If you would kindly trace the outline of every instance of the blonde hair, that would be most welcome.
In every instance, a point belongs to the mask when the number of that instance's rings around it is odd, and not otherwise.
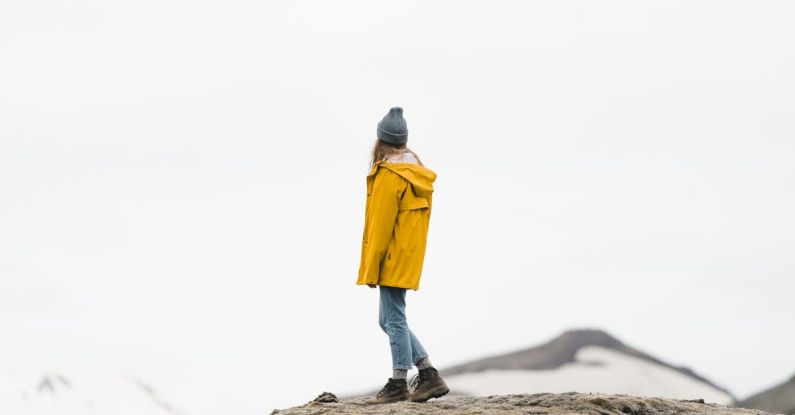
[[[370,163],[370,169],[377,162],[386,158],[394,154],[398,154],[402,151],[408,151],[415,157],[420,165],[424,166],[420,159],[414,151],[406,147],[406,144],[400,144],[398,145],[385,142],[377,138],[373,147],[371,160]]]

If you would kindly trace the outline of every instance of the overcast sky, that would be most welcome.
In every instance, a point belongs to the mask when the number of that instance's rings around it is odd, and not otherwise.
[[[795,300],[795,166],[795,49],[792,1],[545,2],[364,1],[34,1],[0,5],[0,359],[116,369],[136,374],[168,400],[191,415],[252,415],[304,403],[326,390],[340,394],[380,387],[391,373],[388,339],[378,326],[378,291],[356,285],[369,156],[377,123],[391,106],[403,106],[410,133],[408,144],[438,176],[420,291],[408,292],[408,319],[438,367],[538,344],[569,328],[599,327],[631,345],[676,365],[686,365],[742,398],[795,374]]]

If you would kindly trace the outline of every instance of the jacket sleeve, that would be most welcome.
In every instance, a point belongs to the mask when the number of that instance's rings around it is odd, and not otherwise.
[[[380,265],[386,252],[393,233],[393,229],[397,218],[401,197],[407,186],[407,182],[399,175],[387,169],[381,169],[375,176],[370,202],[370,213],[367,236],[365,236],[364,275],[365,283],[378,284],[380,277]]]

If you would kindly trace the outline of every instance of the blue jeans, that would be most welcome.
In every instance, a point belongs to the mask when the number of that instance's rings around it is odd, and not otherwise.
[[[407,289],[395,287],[379,285],[380,306],[379,311],[379,325],[389,338],[393,369],[411,369],[412,365],[428,355],[412,331],[408,328],[405,311],[405,299]]]

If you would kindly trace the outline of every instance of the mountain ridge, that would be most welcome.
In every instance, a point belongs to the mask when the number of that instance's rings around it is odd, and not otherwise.
[[[58,365],[50,365],[13,362],[2,362],[0,368],[0,414],[27,415],[53,414],[64,415],[80,415],[88,413],[111,413],[115,415],[179,415],[181,412],[164,399],[149,385],[137,377],[122,371],[116,370],[76,367],[65,368]]]
[[[675,366],[625,344],[603,330],[590,328],[569,329],[554,338],[540,345],[485,357],[459,364],[440,370],[441,376],[451,376],[464,373],[498,369],[507,370],[549,370],[556,369],[567,363],[576,362],[575,356],[580,349],[589,346],[598,346],[617,351],[660,365],[670,368],[707,384],[727,394],[736,402],[736,397],[726,388],[715,383],[684,366]]]
[[[757,393],[736,403],[736,405],[741,407],[758,409],[773,412],[784,414],[795,414],[795,374],[789,380]]]

